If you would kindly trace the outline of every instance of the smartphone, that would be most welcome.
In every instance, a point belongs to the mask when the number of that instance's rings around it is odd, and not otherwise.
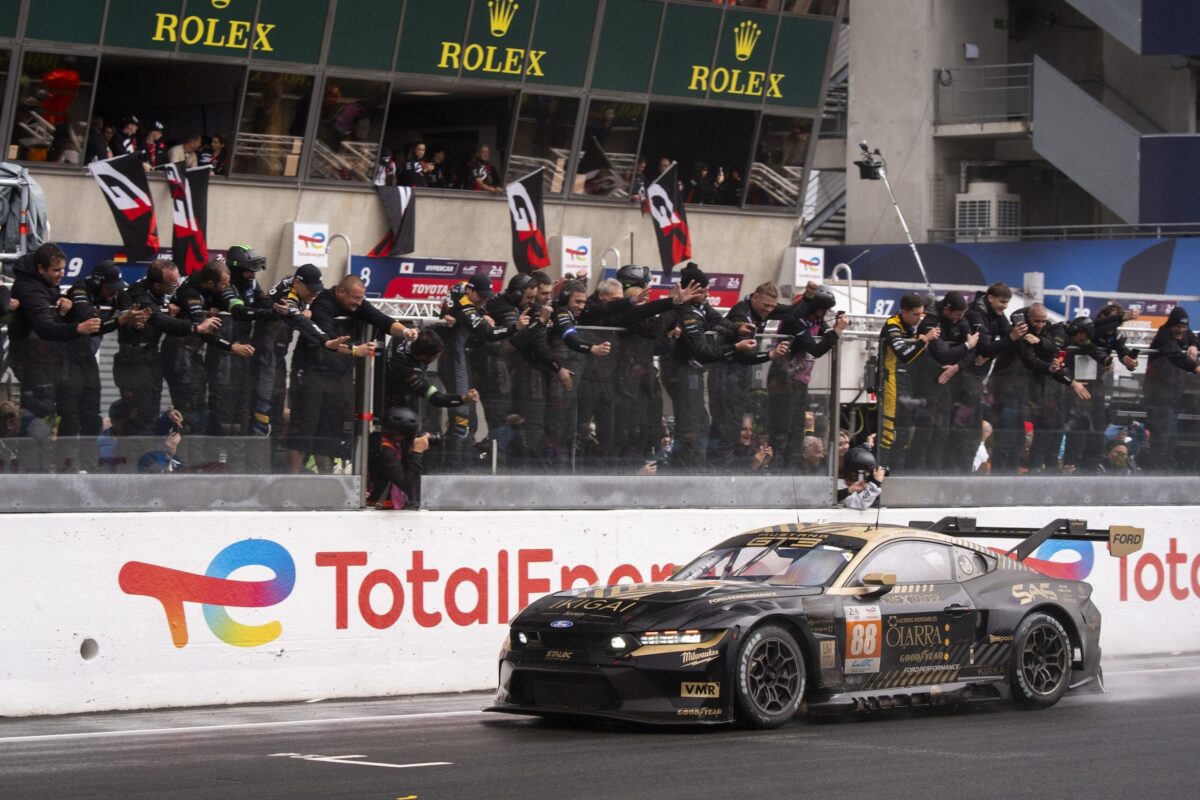
[[[1067,356],[1067,350],[1058,350],[1057,359],[1064,364]]]

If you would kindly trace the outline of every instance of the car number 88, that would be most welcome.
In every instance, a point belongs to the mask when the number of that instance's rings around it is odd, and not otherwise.
[[[869,621],[848,624],[848,641],[847,648],[849,657],[878,657],[880,650],[880,624],[876,621]]]

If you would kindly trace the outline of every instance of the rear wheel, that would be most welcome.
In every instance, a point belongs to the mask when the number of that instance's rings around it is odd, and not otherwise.
[[[743,642],[736,663],[736,710],[739,721],[757,728],[775,728],[788,722],[796,713],[802,701],[805,687],[805,667],[802,654],[793,636],[784,628],[774,625],[767,625],[751,630]]]
[[[1021,706],[1032,709],[1048,708],[1058,702],[1068,689],[1070,681],[1072,656],[1069,636],[1059,621],[1046,614],[1034,613],[1022,620],[1015,632],[1009,674],[1014,701]]]

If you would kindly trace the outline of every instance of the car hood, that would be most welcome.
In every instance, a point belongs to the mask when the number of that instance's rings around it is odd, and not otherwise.
[[[782,598],[818,595],[824,591],[822,587],[802,587],[778,586],[742,581],[698,580],[694,581],[673,581],[564,591],[546,596],[532,603],[513,620],[513,624],[586,629],[637,629],[642,626],[680,624],[704,611],[741,603],[771,603]]]

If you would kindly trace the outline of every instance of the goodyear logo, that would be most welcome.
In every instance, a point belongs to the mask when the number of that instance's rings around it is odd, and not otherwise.
[[[710,699],[719,698],[720,694],[720,684],[717,682],[683,682],[681,685],[681,698],[699,698]]]

